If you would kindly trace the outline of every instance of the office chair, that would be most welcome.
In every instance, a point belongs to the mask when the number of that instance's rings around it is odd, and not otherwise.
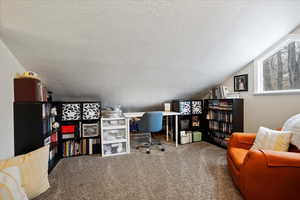
[[[160,140],[156,140],[152,139],[152,137],[151,133],[154,132],[159,132],[162,128],[162,124],[163,116],[162,112],[146,112],[142,117],[140,121],[137,122],[139,131],[148,133],[149,141],[146,143],[145,143],[142,145],[137,146],[136,149],[143,148],[147,148],[146,150],[147,154],[150,154],[151,148],[151,146],[155,145],[159,145],[161,151],[163,151],[165,150]]]

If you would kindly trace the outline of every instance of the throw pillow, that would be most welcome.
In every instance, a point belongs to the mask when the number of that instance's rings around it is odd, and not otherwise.
[[[8,168],[7,168],[0,170],[0,199],[7,200],[28,200],[24,190],[21,185],[21,178],[20,169],[16,166]]]
[[[251,148],[252,150],[256,150],[260,149],[278,151],[288,151],[291,135],[292,134],[288,131],[278,131],[270,129],[264,127],[260,127],[257,134],[253,145]]]
[[[292,134],[291,143],[299,149],[300,149],[300,114],[299,114],[290,118],[284,123],[282,131],[290,131]]]
[[[13,166],[17,166],[20,168],[22,180],[22,187],[24,188],[28,198],[32,199],[36,197],[44,192],[49,188],[48,173],[49,146],[48,145],[27,154],[22,155],[6,160],[0,161],[0,170],[6,168]]]

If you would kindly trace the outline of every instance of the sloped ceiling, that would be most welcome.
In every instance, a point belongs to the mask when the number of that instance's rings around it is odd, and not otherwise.
[[[76,0],[0,0],[1,37],[12,52],[26,69],[38,72],[46,82],[48,87],[60,98],[66,97],[79,98],[99,98],[106,104],[121,104],[127,108],[136,109],[143,107],[156,105],[167,100],[195,95],[207,88],[220,82],[225,78],[245,65],[274,43],[291,31],[300,23],[300,0],[274,0],[270,1],[252,0]]]

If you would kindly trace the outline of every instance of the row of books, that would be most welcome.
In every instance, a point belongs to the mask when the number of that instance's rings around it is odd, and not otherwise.
[[[64,142],[62,146],[63,146],[63,157],[77,156],[80,155],[87,155],[100,153],[100,138],[96,138],[96,139],[91,138],[89,139],[82,139],[81,141],[69,140]]]
[[[50,118],[46,118],[42,120],[43,126],[43,135],[46,136],[53,131],[52,129],[52,125],[55,121],[55,118],[53,117],[48,117]]]
[[[221,122],[215,121],[209,121],[209,128],[210,130],[219,131],[226,133],[231,133],[232,129],[232,124],[228,123]]]
[[[217,112],[213,110],[209,110],[207,114],[207,119],[210,120],[216,120],[225,122],[232,123],[232,113],[228,112],[224,112],[218,111]]]
[[[49,161],[50,161],[56,158],[56,156],[58,153],[58,146],[57,145],[52,147],[50,145],[49,157]]]
[[[217,100],[210,100],[209,103],[209,109],[227,110],[232,110],[232,105],[231,103],[227,101]]]

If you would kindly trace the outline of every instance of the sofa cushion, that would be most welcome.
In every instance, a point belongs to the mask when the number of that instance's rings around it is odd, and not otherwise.
[[[32,152],[22,155],[20,155],[10,159],[0,161],[0,170],[10,167],[15,166],[19,167],[21,172],[22,183],[22,187],[24,188],[28,198],[32,199],[36,197],[47,190],[50,186],[49,187],[48,174],[48,168],[49,148],[49,144]]]
[[[269,129],[264,127],[260,127],[257,134],[253,145],[251,148],[251,150],[259,150],[263,149],[265,150],[284,151],[288,151],[290,140],[291,142],[291,132],[289,131],[280,131]]]
[[[0,199],[6,200],[10,199],[17,200],[28,200],[28,199],[25,193],[24,188],[22,188],[21,183],[21,178],[20,169],[16,166],[12,166],[14,167],[11,167],[0,170]]]
[[[229,155],[235,166],[238,170],[239,170],[243,163],[246,156],[248,152],[249,151],[241,148],[233,148],[233,147],[228,150]]]
[[[282,130],[284,131],[288,131],[292,132],[291,144],[292,144],[298,148],[299,150],[300,148],[300,114],[296,114],[298,115],[293,116],[286,121],[283,126]]]

